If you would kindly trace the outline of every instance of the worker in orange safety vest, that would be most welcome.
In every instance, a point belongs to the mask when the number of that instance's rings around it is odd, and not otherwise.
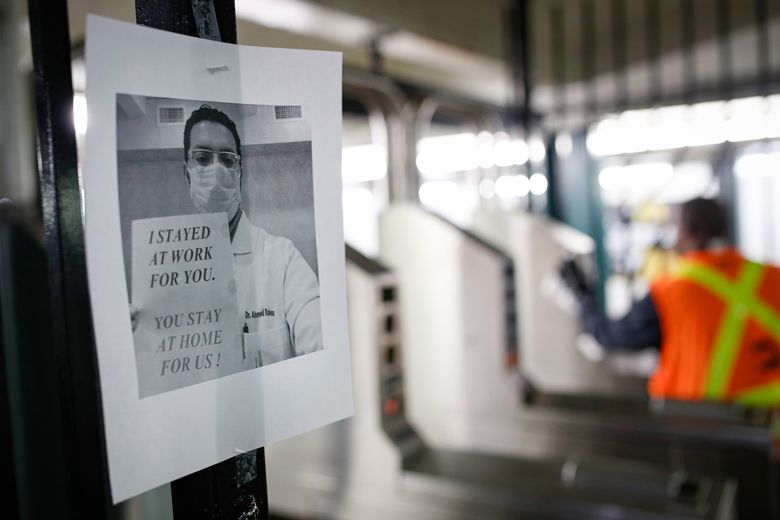
[[[611,320],[605,316],[583,274],[572,261],[561,266],[562,276],[579,300],[584,331],[593,336],[605,349],[641,349],[660,345],[659,363],[649,382],[650,396],[664,399],[732,401],[752,406],[780,406],[780,268],[749,261],[725,241],[726,219],[722,207],[714,200],[694,199],[683,204],[679,213],[677,249],[682,256],[674,271],[654,281],[649,294],[633,306],[626,316],[619,320]]]

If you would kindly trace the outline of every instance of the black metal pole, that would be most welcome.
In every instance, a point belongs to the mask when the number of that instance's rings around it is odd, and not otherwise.
[[[72,447],[67,445],[63,425],[63,401],[61,392],[58,360],[52,347],[54,336],[50,327],[30,323],[33,315],[41,325],[51,323],[51,314],[46,304],[50,296],[47,256],[43,246],[19,223],[13,213],[6,213],[0,208],[0,402],[0,447],[12,449],[10,453],[3,449],[2,466],[5,479],[2,493],[4,518],[75,518],[68,495],[70,472],[68,455]],[[46,499],[40,499],[43,490]]]
[[[717,13],[716,13],[719,47],[718,57],[720,65],[720,77],[721,99],[730,99],[732,95],[732,68],[731,29],[731,19],[730,4],[729,0],[717,0]]]
[[[770,93],[771,75],[770,45],[769,32],[769,8],[767,0],[755,0],[755,19],[757,31],[757,49],[759,73],[759,87],[762,95],[766,96]]]
[[[679,0],[679,24],[682,58],[682,73],[684,81],[683,90],[683,96],[687,104],[693,103],[696,90],[697,78],[695,49],[696,17],[694,11],[693,0]]]
[[[627,63],[626,32],[626,4],[625,0],[612,0],[611,4],[612,44],[615,87],[615,110],[620,113],[626,108],[629,96],[627,74],[626,67]]]
[[[269,519],[264,449],[260,448],[252,452],[230,459],[172,482],[171,489],[174,517],[178,520],[218,520]],[[136,16],[138,24],[186,35],[217,39],[227,43],[237,43],[235,7],[233,0],[200,1],[196,0],[136,0]],[[217,32],[203,24],[203,16],[212,8],[219,28]]]
[[[595,7],[594,0],[583,0],[580,5],[582,24],[582,55],[581,53],[583,82],[586,90],[585,95],[585,110],[586,122],[590,117],[597,116],[598,104],[596,83],[596,72],[595,65],[597,41],[596,36],[596,26]]]
[[[556,151],[556,137],[559,132],[566,113],[566,39],[563,7],[557,3],[550,3],[548,8],[550,41],[549,39],[551,71],[551,83],[553,91],[553,106],[549,112],[556,114],[559,119],[556,123],[556,133],[545,138],[546,162],[548,177],[548,187],[547,198],[548,210],[553,217],[562,218],[560,214],[559,192],[561,187],[559,181],[563,165],[561,160]],[[529,195],[529,207],[532,203],[533,197]]]
[[[0,249],[0,468],[0,473],[5,483],[0,493],[0,497],[3,501],[6,514],[11,518],[19,518],[19,500],[18,496],[20,488],[16,475],[15,458],[13,443],[12,411],[11,394],[8,383],[6,353],[10,348],[9,342],[5,339],[5,329],[3,325],[3,307],[8,306],[8,302],[4,300],[3,277],[3,270],[7,269],[3,251]],[[0,214],[0,245],[5,241],[2,233],[6,232],[2,214]]]
[[[511,54],[513,62],[512,72],[513,70],[515,106],[520,107],[520,122],[527,136],[533,124],[532,89],[532,74],[530,53],[529,0],[514,0],[510,14],[510,20]]]
[[[531,31],[529,14],[530,0],[513,0],[507,13],[508,25],[507,35],[509,55],[511,62],[513,102],[512,118],[514,123],[519,123],[522,128],[526,139],[531,135],[538,121],[533,105],[533,98],[532,61],[530,50]],[[529,194],[527,208],[531,210],[532,198]],[[526,172],[530,177],[530,165],[526,165]]]
[[[560,127],[560,121],[564,120],[567,108],[566,84],[567,76],[567,56],[565,27],[563,6],[556,2],[550,4],[549,16],[550,18],[550,38],[551,62],[554,68],[553,75],[553,87],[555,94],[555,106],[552,112],[556,113],[560,120],[557,125]]]
[[[63,1],[29,0],[28,4],[34,71],[40,187],[50,290],[51,323],[37,325],[51,327],[54,339],[51,346],[58,361],[63,408],[68,478],[69,511],[61,515],[66,518],[109,518],[117,511],[111,504],[96,357],[87,282],[79,184],[78,180],[76,141],[72,115],[73,98],[70,47],[67,18],[67,3]],[[34,320],[27,326],[37,326]]]
[[[649,67],[648,82],[648,90],[650,105],[655,106],[659,104],[661,100],[663,91],[662,72],[660,64],[661,46],[661,26],[660,5],[659,0],[646,0],[645,4],[646,18],[646,59]]]

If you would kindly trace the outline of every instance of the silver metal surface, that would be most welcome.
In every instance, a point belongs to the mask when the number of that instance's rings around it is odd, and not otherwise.
[[[575,308],[566,311],[544,287],[555,282],[558,267],[567,256],[593,254],[595,244],[590,237],[569,227],[534,214],[493,210],[480,210],[474,214],[472,230],[506,252],[514,260],[516,275],[516,294],[518,298],[518,333],[520,340],[520,367],[523,374],[544,391],[574,393],[591,393],[625,397],[630,394],[638,399],[645,399],[644,381],[638,378],[622,377],[612,371],[607,363],[595,363],[587,360],[577,348],[577,342],[580,331],[578,312]]]
[[[384,319],[396,312],[396,301],[382,301],[383,289],[396,287],[392,273],[379,270],[369,270],[350,261],[347,270],[355,412],[354,417],[274,445],[267,448],[266,457],[270,504],[273,511],[304,518],[317,517],[356,518],[392,518],[416,508],[404,504],[396,498],[401,465],[401,453],[383,429],[381,406],[381,369],[380,346],[393,337],[393,332],[386,333]],[[439,516],[431,514],[430,518],[447,518],[446,513]],[[401,343],[394,343],[400,352]]]
[[[519,402],[518,374],[512,366],[507,366],[506,323],[507,308],[505,280],[506,256],[466,235],[440,218],[412,205],[396,205],[383,212],[380,219],[381,257],[398,275],[405,351],[404,365],[410,420],[430,442],[440,447],[517,453]]]
[[[351,258],[347,270],[356,416],[267,448],[269,495],[272,511],[297,518],[376,519],[631,518],[734,518],[735,497],[747,489],[757,491],[749,499],[760,505],[754,511],[766,511],[768,483],[768,438],[765,420],[747,421],[735,414],[690,414],[667,404],[654,408],[589,407],[576,400],[566,406],[523,406],[517,397],[516,372],[504,365],[506,347],[502,330],[502,255],[418,209],[401,205],[383,218],[383,240],[398,240],[398,244],[383,243],[388,259],[398,264],[392,273],[365,259]]]

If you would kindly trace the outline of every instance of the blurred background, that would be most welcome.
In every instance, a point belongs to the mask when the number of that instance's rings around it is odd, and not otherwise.
[[[277,518],[481,518],[780,518],[780,486],[772,409],[717,403],[650,398],[645,387],[658,362],[658,345],[629,352],[606,351],[582,333],[577,304],[557,274],[562,261],[574,258],[590,281],[601,310],[614,319],[625,314],[673,263],[677,213],[682,202],[699,197],[718,200],[726,210],[727,237],[749,260],[780,265],[780,0],[235,0],[239,44],[341,51],[344,56],[342,185],[356,416],[266,449],[270,507]],[[43,228],[35,146],[35,119],[30,39],[25,1],[7,0],[0,7],[0,138],[3,146],[0,197],[40,237]],[[73,118],[81,152],[89,119],[85,96],[84,31],[87,12],[135,23],[135,2],[121,0],[69,0],[68,4],[74,92]],[[127,517],[170,517],[170,493],[165,486],[126,503]]]

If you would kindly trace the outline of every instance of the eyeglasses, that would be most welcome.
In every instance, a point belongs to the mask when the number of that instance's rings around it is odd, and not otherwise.
[[[213,163],[216,156],[221,164],[225,167],[229,169],[237,168],[240,163],[241,156],[232,152],[224,151],[216,151],[208,149],[201,149],[198,148],[190,150],[189,156],[198,167],[208,167]]]

